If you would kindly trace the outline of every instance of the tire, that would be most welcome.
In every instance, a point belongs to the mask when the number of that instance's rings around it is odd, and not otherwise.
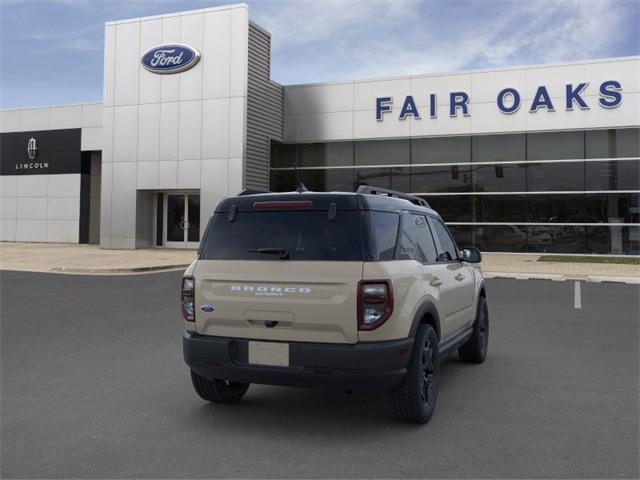
[[[388,394],[388,400],[397,418],[402,421],[411,423],[426,424],[431,418],[434,412],[438,393],[438,336],[431,325],[421,324],[417,331],[406,377],[402,385]]]
[[[473,331],[472,335],[466,343],[458,349],[459,356],[463,361],[468,363],[479,364],[484,362],[487,356],[489,335],[489,318],[487,304],[485,297],[479,297],[476,318],[473,327]]]
[[[250,385],[249,383],[230,382],[218,379],[210,380],[203,377],[191,370],[191,378],[193,386],[196,392],[202,399],[216,403],[225,403],[230,404],[239,402],[247,391]]]

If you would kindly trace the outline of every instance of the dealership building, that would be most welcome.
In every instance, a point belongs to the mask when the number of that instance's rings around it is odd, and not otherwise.
[[[317,191],[354,191],[360,184],[389,188],[423,196],[443,216],[461,245],[475,245],[485,251],[621,254],[640,254],[640,56],[459,72],[283,86],[270,79],[270,34],[250,20],[246,4],[111,22],[105,25],[103,102],[0,110],[0,234],[3,241],[98,243],[104,248],[182,247],[195,248],[218,201],[243,190],[287,191],[296,188],[296,171],[309,190]]]

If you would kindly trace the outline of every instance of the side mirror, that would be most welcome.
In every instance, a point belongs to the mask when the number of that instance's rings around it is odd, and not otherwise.
[[[469,263],[480,263],[482,259],[481,253],[479,249],[475,247],[465,247],[461,253],[462,260]]]

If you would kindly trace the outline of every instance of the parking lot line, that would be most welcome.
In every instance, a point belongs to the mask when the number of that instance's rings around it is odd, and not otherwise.
[[[574,308],[576,309],[580,309],[582,308],[581,297],[581,282],[579,281],[575,281],[574,286]]]

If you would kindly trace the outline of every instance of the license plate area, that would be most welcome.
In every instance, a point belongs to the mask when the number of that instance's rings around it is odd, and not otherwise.
[[[289,343],[267,342],[249,341],[248,346],[248,364],[287,367],[289,366]]]

